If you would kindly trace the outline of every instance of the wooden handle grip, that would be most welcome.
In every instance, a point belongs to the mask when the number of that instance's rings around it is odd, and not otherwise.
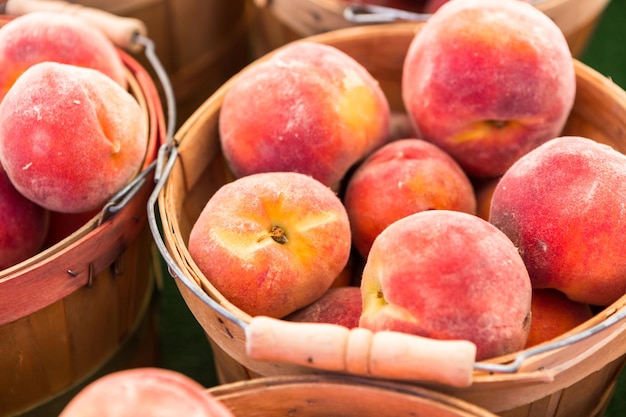
[[[65,1],[47,0],[8,0],[6,3],[6,14],[17,16],[32,12],[41,11],[57,12],[69,14],[76,16],[92,25],[97,27],[116,45],[126,50],[134,52],[141,50],[142,46],[135,41],[137,35],[147,36],[147,29],[144,23],[138,19],[118,16],[108,12],[98,9],[86,7],[78,4],[71,4]]]
[[[363,328],[350,329],[334,324],[289,322],[262,316],[253,317],[246,329],[246,343],[247,355],[253,360],[283,362],[332,371],[346,372],[359,375],[395,379],[442,383],[450,386],[464,387],[471,386],[476,347],[473,343],[463,340],[437,340],[396,332],[372,332]]]

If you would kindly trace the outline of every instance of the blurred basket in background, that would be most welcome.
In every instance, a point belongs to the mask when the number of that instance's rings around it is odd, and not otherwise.
[[[393,416],[422,417],[497,417],[492,413],[456,398],[427,389],[393,383],[342,376],[315,375],[264,378],[232,383],[211,388],[206,391],[223,403],[238,417],[262,416],[267,417],[280,417],[290,415],[296,409],[298,417],[332,416],[353,417],[389,417]]]
[[[180,121],[184,121],[213,92],[241,68],[252,60],[252,52],[250,46],[250,28],[257,12],[250,0],[207,0],[201,1],[177,0],[77,0],[76,3],[106,11],[121,16],[139,19],[146,24],[148,34],[153,41],[159,58],[168,74],[174,91]],[[141,56],[135,57],[149,70]]]
[[[211,194],[232,178],[221,153],[218,132],[219,111],[224,96],[235,76],[214,94],[184,123],[175,136],[179,144],[174,155],[168,160],[169,174],[160,180],[156,190],[166,258],[171,272],[186,303],[207,334],[211,343],[220,382],[225,383],[259,377],[325,372],[313,367],[281,362],[254,360],[247,353],[250,324],[253,319],[224,298],[199,271],[192,260],[186,246],[191,228]],[[622,319],[626,300],[624,296],[592,319],[555,340],[557,342],[599,326],[603,329],[592,336],[524,359],[520,368],[509,373],[474,370],[470,387],[459,387],[434,384],[437,389],[479,406],[504,417],[523,416],[531,417],[560,416],[601,416],[608,404],[626,357],[626,320]],[[393,110],[403,111],[400,88],[402,64],[409,44],[421,24],[395,23],[387,25],[347,28],[311,37],[307,40],[333,45],[362,63],[378,81],[386,94]],[[577,79],[577,94],[575,104],[563,133],[585,136],[612,145],[621,152],[626,152],[626,92],[591,68],[575,60]],[[516,354],[492,359],[490,363],[504,366],[516,360]],[[407,382],[421,384],[425,381],[412,381],[409,374]],[[607,324],[614,317],[616,324]]]
[[[266,52],[283,44],[301,37],[314,35],[331,30],[362,24],[354,18],[346,18],[344,13],[350,1],[334,0],[254,0],[255,4],[261,9],[258,21],[256,39],[258,50]],[[573,56],[580,58],[603,12],[610,0],[537,0],[533,3],[559,26],[565,35],[570,46]],[[366,19],[383,22],[389,17],[369,14]],[[428,18],[429,14],[422,14],[413,18],[422,21]],[[351,4],[366,3],[368,1],[356,1]],[[348,16],[354,15],[348,12]]]
[[[156,364],[157,338],[154,306],[155,284],[158,265],[153,265],[153,241],[147,224],[146,203],[154,185],[152,170],[158,149],[165,136],[165,120],[157,88],[144,68],[132,57],[122,50],[118,50],[125,65],[130,92],[140,105],[148,128],[149,142],[141,172],[132,183],[136,192],[130,191],[111,203],[120,205],[91,219],[68,237],[30,258],[0,272],[0,381],[0,416],[55,416],[78,390],[94,378],[115,370]],[[0,27],[11,19],[3,14],[0,18]]]

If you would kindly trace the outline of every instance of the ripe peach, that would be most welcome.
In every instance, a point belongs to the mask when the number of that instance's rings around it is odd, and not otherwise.
[[[348,181],[345,194],[344,201],[350,220],[354,245],[361,255],[366,258],[373,241],[387,226],[399,219],[420,211],[442,209],[454,210],[475,214],[476,202],[473,186],[464,172],[450,156],[435,145],[420,139],[404,139],[391,142],[378,149],[361,164]]]
[[[139,171],[147,149],[147,127],[138,102],[125,90],[108,77],[97,70],[52,62],[43,62],[32,66],[23,73],[0,103],[0,161],[17,190],[32,201],[50,210],[65,212],[81,212],[93,210],[101,206]]]
[[[392,223],[374,241],[363,272],[362,282],[363,310],[359,325],[372,331],[391,330],[437,339],[464,339],[473,342],[477,349],[476,359],[480,360],[517,351],[525,346],[530,326],[531,288],[530,279],[517,249],[505,235],[488,222],[474,215],[450,210],[433,210],[416,213]]]
[[[335,186],[356,162],[387,141],[389,127],[390,109],[386,98],[377,82],[359,62],[332,46],[303,41],[286,46],[268,59],[243,71],[234,80],[224,98],[220,113],[219,126],[222,149],[230,167],[236,177],[267,171],[292,171],[306,174],[329,186]]]
[[[127,87],[124,65],[112,42],[100,31],[77,18],[68,14],[45,12],[41,11],[25,14],[15,18],[0,28],[0,93],[0,102],[18,78],[26,69],[35,64],[46,61],[51,61],[96,69],[109,76],[123,88]]]
[[[12,184],[0,164],[0,225],[0,270],[10,267],[38,253],[42,247],[47,234],[49,219],[49,212],[27,199],[18,192]]]
[[[543,13],[528,3],[516,0],[465,0],[447,2],[430,18],[412,40],[404,62],[402,84],[402,97],[408,112],[415,124],[420,137],[433,142],[452,155],[471,177],[488,177],[500,175],[518,158],[540,144],[560,134],[574,103],[576,84],[574,65],[566,39],[558,26]]]
[[[176,371],[157,368],[134,368],[111,373],[97,379],[86,386],[69,402],[61,412],[60,417],[87,417],[91,416],[110,417],[151,417],[170,416],[201,417],[234,417],[234,415],[225,405],[205,391],[204,387],[194,380]]]
[[[526,265],[535,288],[552,288],[560,290],[572,300],[587,304],[605,306],[611,304],[626,292],[626,259],[621,243],[626,233],[626,156],[607,145],[601,144],[587,138],[566,136],[553,139],[522,157],[500,179],[492,198],[490,222],[504,232],[517,245]]]
[[[284,320],[298,322],[328,323],[341,325],[350,328],[358,327],[360,315],[362,310],[361,291],[359,287],[353,286],[338,287],[331,288],[318,299],[310,304],[285,317]]]
[[[191,230],[188,245],[190,255],[204,275],[230,302],[252,316],[263,315],[280,318],[311,303],[328,290],[347,264],[350,255],[351,237],[348,217],[342,202],[331,189],[310,176],[293,172],[268,172],[245,176],[224,185],[210,198]]]
[[[530,347],[553,339],[563,334],[588,320],[594,316],[590,306],[570,300],[562,292],[552,289],[533,289],[531,305],[532,321],[526,347]]]

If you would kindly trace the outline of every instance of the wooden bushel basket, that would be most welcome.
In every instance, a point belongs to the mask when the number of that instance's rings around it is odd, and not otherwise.
[[[219,378],[222,383],[259,377],[334,372],[401,381],[432,387],[505,417],[534,416],[601,416],[609,401],[626,356],[626,295],[585,323],[556,339],[532,349],[478,363],[464,354],[454,342],[434,341],[438,357],[420,357],[421,346],[428,342],[412,336],[399,337],[385,332],[368,335],[364,328],[349,330],[340,326],[294,323],[260,317],[251,317],[234,306],[211,285],[192,260],[186,246],[191,228],[212,193],[232,178],[223,158],[219,145],[218,120],[221,103],[235,76],[217,91],[183,124],[174,137],[177,146],[171,147],[169,157],[148,205],[149,213],[157,201],[160,225],[153,214],[149,219],[155,240],[187,305],[207,334],[212,345]],[[402,111],[401,88],[401,71],[407,47],[422,24],[395,23],[386,25],[347,28],[307,38],[307,40],[335,46],[363,64],[378,81],[386,94],[393,110]],[[585,136],[613,146],[621,152],[626,152],[626,92],[590,67],[574,59],[577,81],[576,101],[562,134]],[[393,343],[382,343],[393,335]]]
[[[375,9],[358,11],[357,5],[364,2],[356,1],[352,2],[340,0],[254,0],[254,2],[263,12],[259,21],[260,28],[259,37],[266,43],[265,47],[275,47],[298,37],[309,36],[332,30],[359,24],[384,23],[393,17]],[[610,0],[537,0],[530,2],[549,17],[562,29],[574,57],[581,57],[589,39],[609,1]],[[425,21],[431,15],[414,13],[408,16],[405,12],[403,16],[396,16],[392,19],[411,19],[417,21]]]
[[[453,397],[420,387],[403,384],[343,376],[321,375],[302,375],[265,378],[237,382],[211,388],[206,391],[227,406],[236,417],[281,417],[290,415],[297,409],[297,417],[314,417],[331,416],[356,417],[497,417],[493,413]]]
[[[71,235],[33,257],[0,272],[0,416],[56,416],[65,404],[85,384],[103,374],[128,367],[154,365],[156,361],[156,327],[153,313],[156,271],[151,262],[154,247],[147,220],[146,203],[154,186],[153,171],[158,148],[164,140],[164,117],[157,89],[149,75],[133,57],[119,49],[120,55],[125,65],[129,89],[142,108],[143,118],[136,122],[148,125],[149,141],[141,172],[124,193],[110,201],[111,207],[90,220]],[[8,22],[11,17],[4,15],[0,17],[0,26]]]

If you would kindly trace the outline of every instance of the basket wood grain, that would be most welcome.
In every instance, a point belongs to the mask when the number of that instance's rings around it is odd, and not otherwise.
[[[218,131],[219,110],[224,96],[235,76],[206,101],[183,125],[176,135],[178,144],[176,160],[170,160],[172,168],[157,196],[164,240],[170,259],[170,270],[186,303],[209,337],[221,383],[264,376],[297,375],[326,372],[321,369],[277,361],[252,360],[246,351],[247,341],[246,325],[252,318],[234,306],[217,291],[198,269],[189,255],[186,246],[191,228],[208,199],[220,186],[232,180],[220,150]],[[623,368],[626,352],[626,321],[620,319],[617,323],[586,339],[527,358],[520,369],[512,373],[492,373],[474,370],[470,386],[460,388],[437,384],[428,385],[506,417],[534,416],[601,416],[613,391],[618,374]],[[372,27],[347,28],[311,37],[306,40],[332,45],[349,54],[366,67],[379,82],[386,94],[393,110],[403,111],[400,89],[401,71],[407,48],[421,24],[397,23]],[[574,59],[577,81],[576,101],[562,134],[585,136],[613,146],[622,153],[626,152],[626,92],[590,67]],[[626,295],[589,320],[556,340],[562,340],[606,321],[625,308]],[[489,360],[495,364],[508,364],[516,358],[515,354]],[[423,385],[424,381],[412,381],[409,374],[406,382]],[[207,294],[213,302],[209,303],[205,298]]]
[[[133,57],[119,49],[120,56],[125,64],[129,90],[142,108],[143,119],[136,122],[148,125],[149,139],[141,175],[146,182],[137,182],[137,192],[116,212],[106,217],[95,216],[76,232],[35,256],[0,272],[0,392],[0,416],[52,415],[63,406],[61,398],[69,399],[67,393],[94,377],[108,364],[113,369],[143,365],[153,365],[156,359],[154,318],[151,314],[156,268],[151,262],[153,255],[152,237],[147,226],[146,203],[154,185],[150,167],[156,159],[156,151],[164,139],[165,121],[157,89],[149,75]],[[1,16],[0,26],[6,23],[11,17]]]
[[[257,36],[262,39],[256,41],[262,45],[258,48],[273,48],[300,37],[313,35],[358,24],[344,18],[344,12],[346,5],[350,2],[337,0],[255,0],[255,4],[261,9],[262,13],[258,20],[259,26]],[[536,7],[553,20],[562,30],[575,57],[581,56],[609,0],[539,0],[534,2]],[[429,15],[425,14],[420,18],[427,19]]]
[[[258,11],[250,0],[152,0],[148,1],[108,0],[73,0],[71,3],[104,10],[117,15],[138,19],[145,23],[147,32],[154,44],[162,64],[168,75],[175,96],[177,111],[180,121],[184,121],[215,90],[242,67],[250,61],[249,46],[249,30]],[[139,55],[138,61],[150,70],[149,62]]]

